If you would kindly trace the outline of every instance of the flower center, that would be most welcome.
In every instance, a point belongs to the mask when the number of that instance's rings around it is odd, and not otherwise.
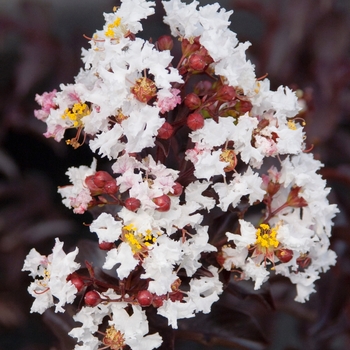
[[[257,230],[256,233],[257,238],[255,244],[259,252],[265,254],[265,255],[272,251],[273,251],[273,249],[278,247],[279,243],[279,242],[276,237],[277,233],[277,229],[276,228],[272,228],[267,224],[261,224]]]
[[[75,103],[73,107],[70,109],[67,108],[62,116],[63,120],[67,118],[73,121],[73,126],[77,128],[83,125],[81,119],[86,116],[90,114],[90,110],[87,104],[83,103]]]
[[[220,161],[229,163],[224,169],[225,172],[229,172],[233,170],[236,166],[237,164],[237,160],[236,155],[234,151],[229,149],[224,149],[220,155]]]
[[[115,350],[121,350],[125,345],[125,341],[124,336],[120,331],[115,329],[114,326],[110,326],[112,327],[107,328],[105,337],[103,339],[103,344],[109,346],[110,349]]]
[[[157,238],[153,235],[151,231],[149,229],[146,233],[146,235],[137,232],[137,228],[132,224],[130,224],[123,227],[123,233],[124,241],[130,245],[133,254],[137,254],[148,250],[149,247],[155,243]]]
[[[118,17],[113,21],[115,22],[108,24],[107,29],[105,32],[105,35],[108,37],[113,38],[115,35],[115,29],[119,27],[121,23],[121,19],[122,18]]]

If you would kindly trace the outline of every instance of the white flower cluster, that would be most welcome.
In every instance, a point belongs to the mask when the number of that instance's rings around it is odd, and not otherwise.
[[[314,281],[336,261],[335,253],[328,249],[332,219],[337,211],[336,206],[328,204],[326,183],[317,173],[322,164],[306,151],[304,130],[297,117],[301,107],[295,94],[289,88],[281,87],[271,92],[268,79],[256,79],[253,65],[244,54],[250,43],[239,43],[235,34],[229,28],[231,13],[221,9],[217,3],[200,7],[196,0],[187,5],[179,0],[162,1],[166,14],[163,21],[169,25],[172,35],[181,41],[182,57],[177,67],[173,67],[172,38],[164,37],[154,44],[135,36],[142,28],[140,21],[154,13],[154,2],[126,0],[113,13],[105,14],[106,23],[103,30],[96,32],[90,41],[91,49],[82,51],[85,68],[78,73],[74,84],[62,86],[59,92],[46,93],[36,98],[42,109],[34,114],[48,125],[45,136],[61,141],[67,129],[77,129],[76,137],[65,142],[77,148],[88,138],[91,150],[112,161],[113,176],[97,169],[96,161],[89,167],[70,168],[67,173],[72,184],[59,189],[65,205],[80,214],[97,205],[115,205],[116,210],[100,214],[90,225],[90,231],[97,235],[101,249],[107,249],[103,268],[114,272],[120,283],[114,287],[95,289],[95,302],[85,298],[85,305],[74,318],[83,325],[72,330],[70,334],[80,342],[75,349],[96,349],[102,344],[107,348],[120,349],[127,345],[134,349],[152,349],[161,345],[161,338],[157,333],[149,335],[147,318],[143,308],[155,307],[159,315],[166,317],[170,326],[177,328],[177,319],[193,317],[197,312],[209,313],[212,303],[218,300],[223,288],[219,275],[221,269],[229,270],[243,279],[253,279],[257,290],[271,273],[287,276],[297,287],[297,301],[305,301],[314,290]],[[53,297],[57,298],[56,311],[63,311],[62,306],[73,301],[81,284],[90,287],[99,283],[86,278],[79,279],[78,266],[73,260],[78,251],[63,256],[58,240],[52,255],[62,254],[60,270],[55,269],[56,259],[42,257],[34,249],[27,257],[24,267],[36,279],[29,289],[35,300],[32,311],[42,312],[54,304]],[[259,224],[240,219],[235,227],[226,229],[227,242],[218,246],[210,244],[209,236],[216,233],[209,220],[214,210],[223,213],[247,204],[252,207],[257,204],[266,206]],[[203,74],[207,78],[189,93],[185,88],[191,76]],[[95,336],[106,319],[108,324],[102,340]],[[216,256],[217,265],[204,261],[204,255]],[[135,283],[134,288],[125,289],[129,283]],[[276,162],[267,172],[272,160]]]

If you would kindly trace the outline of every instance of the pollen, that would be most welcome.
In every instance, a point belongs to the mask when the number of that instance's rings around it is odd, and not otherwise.
[[[269,251],[273,249],[278,247],[279,243],[279,242],[276,237],[277,233],[277,232],[276,228],[272,228],[267,224],[261,224],[257,230],[256,233],[257,238],[255,244],[259,249],[259,251]]]
[[[150,247],[156,242],[157,238],[150,230],[147,230],[145,234],[141,233],[138,232],[136,227],[132,224],[130,224],[123,227],[123,233],[124,241],[130,245],[132,252],[134,255],[142,252],[146,252],[148,249]]]
[[[90,114],[91,112],[87,104],[85,103],[75,103],[72,108],[67,108],[62,116],[62,119],[70,119],[73,123],[73,127],[77,128],[83,125],[82,118]]]
[[[119,350],[123,349],[125,345],[125,341],[124,336],[120,331],[115,329],[114,326],[111,326],[107,328],[105,337],[103,339],[103,344],[110,348],[112,350]]]
[[[297,128],[295,122],[293,120],[289,120],[287,124],[289,129],[294,130],[298,129]]]
[[[115,37],[115,33],[114,29],[119,27],[121,24],[121,19],[122,18],[118,17],[114,20],[114,22],[108,25],[106,30],[105,33],[106,36],[111,38]]]
[[[220,161],[229,163],[224,169],[225,172],[229,172],[235,169],[235,168],[237,164],[237,160],[236,155],[234,151],[229,149],[224,149],[220,155]]]

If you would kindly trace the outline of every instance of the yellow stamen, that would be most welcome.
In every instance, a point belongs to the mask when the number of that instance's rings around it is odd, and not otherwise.
[[[85,103],[75,103],[71,109],[67,108],[62,116],[62,120],[67,118],[73,121],[73,126],[77,128],[83,125],[82,118],[90,114],[91,113],[89,108],[87,104]]]
[[[114,326],[110,326],[112,327],[107,328],[105,337],[103,339],[103,344],[108,346],[112,350],[118,350],[123,349],[125,345],[125,341],[124,336],[120,331],[115,329]]]
[[[289,120],[287,124],[289,129],[294,130],[298,129],[297,128],[295,122],[293,120]]]

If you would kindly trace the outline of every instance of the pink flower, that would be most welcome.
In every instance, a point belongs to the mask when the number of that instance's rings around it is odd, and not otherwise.
[[[161,111],[161,113],[164,113],[174,109],[176,105],[181,103],[181,98],[182,97],[178,96],[181,90],[174,88],[170,89],[170,94],[171,92],[172,96],[168,96],[162,97],[158,92],[158,100],[157,104]]]

